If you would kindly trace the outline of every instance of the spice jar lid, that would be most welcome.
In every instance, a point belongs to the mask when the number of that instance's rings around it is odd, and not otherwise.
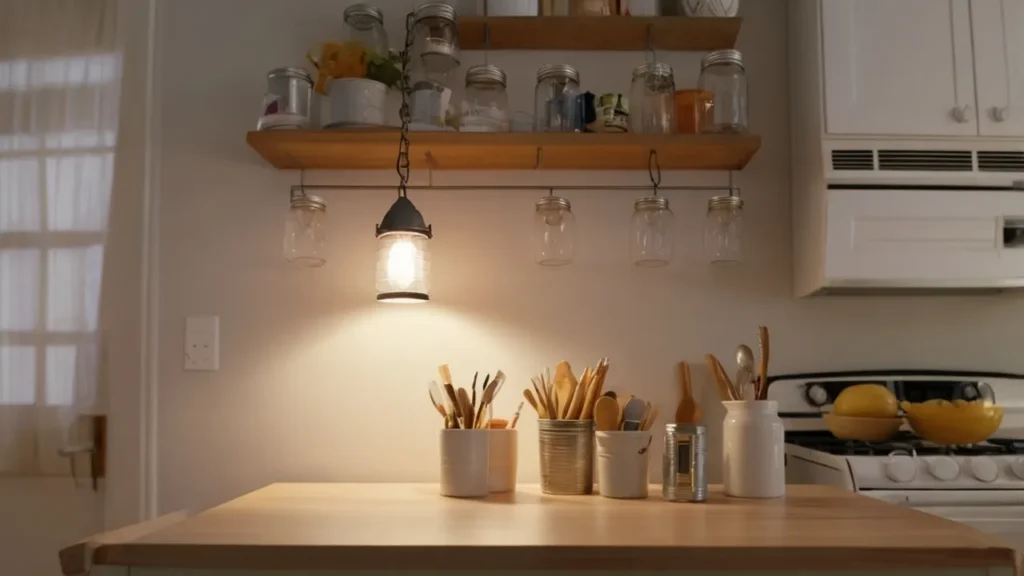
[[[449,20],[455,23],[456,17],[456,11],[454,7],[448,4],[440,2],[433,2],[422,5],[414,11],[414,23],[424,19],[434,17]]]
[[[291,208],[308,208],[308,209],[324,211],[326,210],[326,202],[322,197],[313,195],[300,194],[292,197],[290,203]]]
[[[466,85],[473,83],[478,83],[495,82],[500,83],[504,88],[506,85],[506,74],[499,68],[493,65],[486,64],[473,66],[468,69],[466,73]]]
[[[718,64],[733,64],[745,69],[741,52],[734,49],[725,49],[711,52],[702,58],[701,65],[701,69],[703,70],[710,66]]]
[[[537,81],[539,82],[549,78],[559,77],[563,77],[578,83],[580,82],[579,72],[573,66],[566,64],[548,64],[538,69],[537,74]]]
[[[304,69],[296,67],[281,67],[270,70],[267,75],[268,78],[272,78],[280,76],[298,78],[303,80],[312,84],[312,76]]]
[[[634,79],[639,77],[648,76],[660,76],[672,79],[674,76],[673,70],[671,66],[667,64],[656,62],[649,62],[640,65],[635,68],[632,75]]]
[[[669,202],[667,198],[662,196],[650,196],[637,199],[634,204],[634,210],[656,208],[665,210],[669,210]]]
[[[743,207],[743,200],[736,196],[716,196],[708,200],[708,210],[723,209],[729,208],[740,209]]]
[[[536,202],[536,209],[539,210],[546,208],[560,208],[571,212],[571,204],[567,199],[555,196],[545,196]]]
[[[346,8],[343,14],[343,18],[344,22],[350,24],[356,28],[362,30],[368,29],[372,27],[374,23],[383,25],[383,13],[381,9],[364,3],[359,3]]]

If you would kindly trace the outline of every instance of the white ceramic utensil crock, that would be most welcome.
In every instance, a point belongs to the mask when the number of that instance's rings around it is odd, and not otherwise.
[[[440,433],[441,481],[440,490],[442,495],[454,497],[486,497],[489,492],[488,484],[490,431],[486,429],[442,429]]]
[[[778,414],[777,401],[728,401],[722,402],[727,411],[723,425],[723,481],[726,495],[744,498],[778,498],[785,495],[784,446],[784,433],[783,424]]]
[[[491,429],[487,431],[489,435],[488,478],[489,493],[497,493],[514,492],[516,487],[518,450],[517,439],[517,429]]]
[[[600,431],[596,433],[598,472],[598,487],[600,495],[611,498],[646,498],[648,494],[648,469],[649,455],[652,437],[650,431]]]

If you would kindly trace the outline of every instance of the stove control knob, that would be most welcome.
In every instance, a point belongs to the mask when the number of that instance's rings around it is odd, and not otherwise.
[[[897,483],[907,483],[913,481],[916,475],[917,467],[915,460],[909,456],[902,455],[892,456],[885,466],[885,471],[888,478]]]
[[[942,456],[931,459],[928,467],[931,474],[937,479],[943,481],[950,481],[956,479],[960,473],[960,468],[956,461],[949,457]]]
[[[1024,458],[1019,458],[1010,465],[1011,469],[1016,476],[1024,481]]]
[[[985,457],[975,457],[970,460],[970,468],[972,473],[975,478],[983,482],[988,483],[994,482],[998,475],[998,467],[992,459]]]
[[[806,398],[811,405],[819,408],[825,405],[828,401],[828,394],[824,387],[818,384],[811,384],[806,389]]]

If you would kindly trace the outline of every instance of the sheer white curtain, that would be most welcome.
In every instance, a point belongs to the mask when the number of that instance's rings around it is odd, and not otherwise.
[[[3,0],[0,4],[0,474],[53,475],[69,474],[69,464],[56,455],[80,415],[102,412],[102,333],[97,320],[116,138],[122,61],[115,40],[116,0]]]

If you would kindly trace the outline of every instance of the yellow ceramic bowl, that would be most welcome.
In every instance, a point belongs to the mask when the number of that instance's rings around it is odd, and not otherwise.
[[[972,404],[966,405],[947,404],[941,405],[932,405],[916,404],[903,406],[910,426],[917,435],[926,440],[942,445],[962,445],[979,443],[990,437],[1000,426],[1003,416],[1003,407],[991,405]]]
[[[855,417],[845,416],[828,413],[821,414],[827,427],[836,438],[848,440],[858,440],[872,442],[884,442],[890,440],[898,431],[903,422],[903,418],[895,417],[891,418]]]

